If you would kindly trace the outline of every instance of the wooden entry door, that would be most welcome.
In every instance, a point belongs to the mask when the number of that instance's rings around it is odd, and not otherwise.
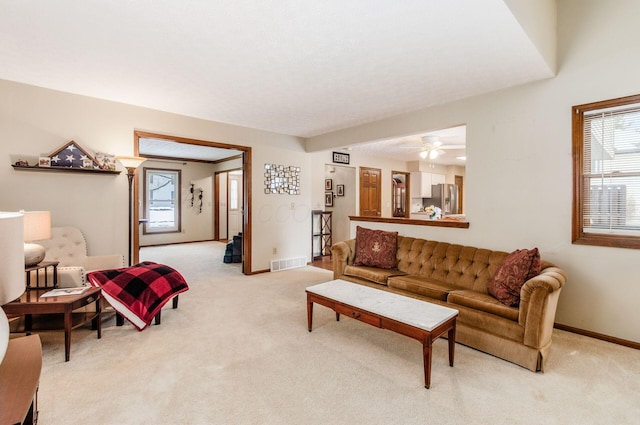
[[[360,216],[381,216],[381,170],[379,169],[364,167],[360,167],[359,179],[360,181],[360,203]]]

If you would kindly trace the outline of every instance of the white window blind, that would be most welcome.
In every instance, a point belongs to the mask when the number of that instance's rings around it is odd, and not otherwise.
[[[583,112],[582,175],[582,231],[585,233],[640,236],[640,104],[638,103]]]

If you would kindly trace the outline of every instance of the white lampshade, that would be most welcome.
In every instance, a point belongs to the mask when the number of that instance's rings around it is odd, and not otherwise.
[[[16,213],[0,212],[0,305],[3,305],[18,298],[25,290],[25,277],[23,245],[23,213]],[[5,313],[0,307],[0,363],[4,357],[9,339],[9,326]]]
[[[24,241],[27,242],[51,238],[51,217],[49,211],[24,211]]]
[[[138,168],[145,160],[146,162],[146,158],[141,157],[129,156],[117,156],[116,159],[120,161],[124,167],[128,169],[133,168],[133,169]]]
[[[420,152],[419,155],[421,158],[426,159],[429,153],[427,150],[424,150]]]

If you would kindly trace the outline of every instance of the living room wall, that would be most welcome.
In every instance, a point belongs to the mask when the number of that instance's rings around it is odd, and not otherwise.
[[[0,167],[0,210],[51,210],[53,226],[75,225],[86,234],[90,254],[127,253],[128,188],[125,173],[117,175],[103,175],[14,171],[10,165],[12,157],[26,155],[37,158],[41,154],[48,154],[72,139],[90,153],[103,152],[119,155],[131,155],[133,151],[133,131],[137,130],[252,147],[253,253],[251,271],[268,269],[274,233],[307,235],[310,228],[310,215],[300,213],[310,209],[310,156],[305,153],[300,138],[204,120],[12,82],[0,80],[0,156],[4,161],[4,166]],[[264,195],[263,190],[263,163],[301,166],[301,195]],[[308,238],[283,237],[279,242],[281,256],[308,251]],[[285,211],[276,215],[264,213],[267,211]],[[292,201],[298,208],[291,210]]]
[[[508,251],[537,245],[545,259],[556,263],[568,273],[569,278],[561,296],[556,318],[557,323],[640,343],[640,309],[636,306],[640,296],[638,250],[575,245],[571,244],[572,183],[571,106],[579,104],[640,93],[640,56],[636,54],[640,41],[636,17],[640,15],[640,3],[632,1],[558,0],[558,74],[554,78],[471,98],[312,138],[306,143],[309,151],[329,150],[356,143],[399,135],[445,128],[463,123],[467,124],[467,153],[465,210],[470,225],[470,229],[456,229],[367,223],[367,227],[394,229],[402,234]]]

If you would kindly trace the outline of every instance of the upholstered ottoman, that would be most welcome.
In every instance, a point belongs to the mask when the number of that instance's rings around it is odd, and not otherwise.
[[[153,262],[145,261],[130,267],[95,271],[87,274],[87,279],[92,286],[100,287],[104,298],[120,316],[116,321],[119,326],[123,324],[124,317],[140,331],[144,330],[155,317],[156,324],[160,324],[160,312],[162,308],[173,297],[173,308],[177,308],[178,302],[178,294],[189,289],[183,276],[176,270],[166,265]]]

